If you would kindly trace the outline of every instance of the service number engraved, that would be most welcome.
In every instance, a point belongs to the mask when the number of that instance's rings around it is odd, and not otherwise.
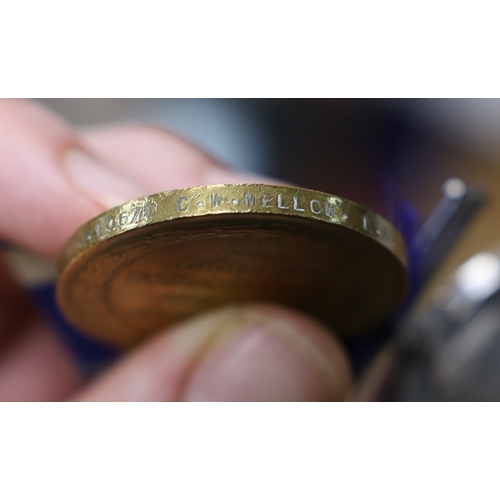
[[[157,210],[157,204],[153,201],[139,204],[127,206],[116,214],[111,214],[98,218],[95,223],[78,246],[82,247],[87,243],[104,238],[122,229],[131,229],[147,222],[154,217]]]

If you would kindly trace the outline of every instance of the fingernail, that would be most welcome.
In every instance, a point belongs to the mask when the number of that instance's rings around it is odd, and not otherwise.
[[[350,384],[350,374],[347,361],[339,345],[334,343],[322,332],[315,342],[311,341],[311,331],[303,331],[308,322],[296,323],[277,317],[254,314],[249,324],[242,324],[234,331],[220,336],[216,343],[212,345],[195,367],[184,391],[184,400],[191,401],[319,401],[342,400],[346,398]],[[328,347],[322,349],[322,343]],[[315,324],[312,328],[319,329]]]
[[[96,159],[89,155],[77,150],[71,150],[66,152],[63,160],[63,164],[66,170],[67,175],[76,188],[99,203],[109,208],[119,205],[125,202],[148,194],[142,187],[125,178],[110,168],[102,164]]]

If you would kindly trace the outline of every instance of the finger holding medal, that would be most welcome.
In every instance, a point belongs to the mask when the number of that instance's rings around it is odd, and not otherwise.
[[[14,307],[4,297],[0,325],[0,400],[231,400],[305,400],[336,400],[349,398],[351,375],[347,357],[339,341],[322,323],[290,308],[270,305],[235,305],[212,310],[162,329],[126,353],[113,365],[89,382],[83,380],[71,355],[42,315],[29,306],[11,277],[3,281],[6,289],[3,295],[22,305]],[[74,130],[55,115],[29,101],[0,101],[0,210],[9,216],[0,221],[1,240],[54,260],[60,255],[66,242],[78,228],[101,213],[130,200],[169,190],[211,184],[270,182],[269,180],[230,171],[176,136],[154,127],[130,125],[85,131]]]

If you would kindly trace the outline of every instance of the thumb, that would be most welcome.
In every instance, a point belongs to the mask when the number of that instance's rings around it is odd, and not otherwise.
[[[161,334],[138,349],[91,383],[76,399],[84,401],[319,401],[345,400],[349,394],[351,375],[347,358],[339,342],[323,326],[300,314],[273,306],[257,305],[222,309],[185,322]]]

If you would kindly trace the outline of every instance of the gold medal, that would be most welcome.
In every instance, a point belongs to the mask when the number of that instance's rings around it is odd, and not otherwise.
[[[347,336],[372,326],[393,310],[403,296],[407,278],[404,246],[400,236],[390,223],[370,210],[350,201],[320,192],[305,189],[257,184],[238,184],[194,187],[161,193],[128,202],[104,213],[82,226],[69,241],[61,258],[61,272],[57,287],[57,298],[60,307],[72,324],[92,337],[122,348],[128,347],[163,328],[202,312],[224,305],[257,302],[281,304],[307,313],[324,322],[340,335]]]

